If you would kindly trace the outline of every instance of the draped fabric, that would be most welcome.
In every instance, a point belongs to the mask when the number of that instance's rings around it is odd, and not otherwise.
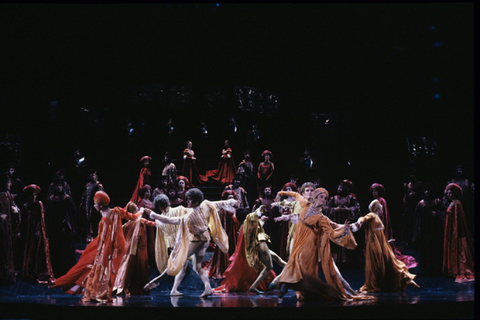
[[[227,185],[231,183],[234,177],[236,170],[235,162],[232,156],[232,150],[230,148],[222,150],[222,154],[220,162],[216,170],[208,170],[206,173],[206,177],[215,181],[222,185]]]
[[[360,219],[365,231],[365,284],[358,290],[361,292],[371,292],[375,291],[392,292],[401,291],[405,290],[408,285],[407,281],[415,279],[416,275],[409,273],[406,265],[396,257],[384,234],[384,226],[380,218],[376,214],[371,212]]]
[[[254,212],[247,215],[243,224],[246,258],[249,266],[253,268],[258,275],[265,266],[260,260],[258,256],[258,245],[263,241],[270,242],[270,238],[265,232],[262,225],[259,220],[257,214]]]
[[[320,208],[313,208],[310,203],[302,196],[295,192],[285,192],[279,192],[279,196],[292,196],[298,199],[302,209],[295,231],[295,238],[289,259],[280,276],[279,283],[286,283],[288,287],[297,291],[297,298],[301,300],[309,297],[346,300],[355,299],[368,299],[372,297],[353,294],[350,290],[345,290],[350,286],[343,279],[336,268],[330,252],[330,241],[347,248],[351,250],[357,246],[354,238],[350,230],[347,226],[335,223],[322,214]],[[321,260],[322,269],[327,283],[323,282],[318,276],[319,268],[319,260]]]
[[[474,250],[467,227],[465,216],[461,202],[454,199],[447,209],[446,213],[444,237],[443,266],[443,274],[454,277],[461,275],[474,278]]]
[[[140,203],[141,198],[139,194],[139,192],[140,188],[147,184],[151,186],[151,177],[152,175],[150,169],[143,167],[140,171],[140,173],[138,178],[137,183],[131,198],[130,201],[135,203],[136,204]]]
[[[218,212],[224,206],[229,205],[229,201],[221,201],[211,202],[205,199],[201,204],[190,212],[183,216],[178,218],[179,222],[179,229],[177,233],[174,248],[170,255],[167,265],[167,274],[171,276],[175,276],[185,264],[187,257],[189,245],[191,241],[210,241],[211,238],[223,253],[228,252],[228,237],[225,231],[222,227]]]
[[[184,149],[184,158],[182,170],[182,175],[188,179],[189,183],[187,187],[191,188],[197,185],[205,183],[208,179],[208,176],[200,175],[194,158],[194,154],[193,150],[189,149]]]
[[[131,214],[124,209],[119,207],[114,207],[111,211],[109,219],[103,216],[99,226],[99,235],[91,241],[84,251],[76,265],[71,268],[65,275],[57,279],[56,284],[51,288],[61,288],[65,292],[72,294],[80,293],[84,292],[84,300],[93,299],[103,301],[112,301],[112,291],[116,276],[126,248],[126,242],[122,228],[122,219],[135,220],[141,216],[141,211],[135,214]]]
[[[237,235],[239,224],[235,217],[227,211],[222,209],[220,212],[220,219],[223,227],[227,234],[228,238],[229,245],[229,249],[227,253],[223,253],[217,246],[215,246],[211,260],[205,264],[204,269],[208,272],[208,276],[215,279],[219,279],[223,278],[223,274],[229,265],[229,258],[234,252],[236,247],[237,241]]]
[[[247,291],[256,279],[257,279],[258,275],[253,268],[250,267],[247,259],[246,254],[243,225],[240,225],[238,233],[238,239],[234,254],[229,258],[230,264],[223,274],[225,278],[217,288],[213,289],[214,292],[240,292]],[[266,279],[259,284],[258,289],[266,292],[270,283],[276,276],[275,272],[271,269]]]
[[[113,288],[116,293],[120,294],[124,291],[128,294],[144,294],[143,288],[149,281],[149,267],[148,262],[147,239],[146,227],[151,226],[155,227],[156,223],[142,218],[142,219],[134,221],[129,221],[123,225],[123,231],[126,241],[126,249],[120,264]]]
[[[167,267],[168,257],[168,248],[174,248],[175,244],[175,238],[177,233],[179,229],[179,225],[169,224],[164,224],[160,225],[157,225],[156,229],[155,252],[155,256],[156,266],[161,274]],[[168,211],[164,215],[168,217],[179,217],[184,216],[187,212],[187,208],[181,206],[173,208],[170,207]]]
[[[44,281],[54,281],[54,276],[50,258],[49,240],[48,239],[46,230],[43,205],[39,200],[32,203],[28,202],[22,207],[21,216],[21,231],[25,238],[25,247],[23,253],[23,263],[21,273],[22,277]]]
[[[147,224],[145,227],[146,229],[146,235],[148,259],[148,263],[150,267],[155,267],[155,248],[156,228],[156,224],[155,223],[151,224]],[[143,198],[138,204],[138,209],[143,207],[149,209],[153,211],[156,210],[154,204],[150,201],[145,201]],[[146,220],[151,220],[148,214],[144,210],[144,212],[142,217]]]

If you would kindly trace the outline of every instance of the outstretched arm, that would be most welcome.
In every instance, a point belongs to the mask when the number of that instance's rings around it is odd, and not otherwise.
[[[166,224],[170,224],[179,225],[180,223],[181,218],[179,217],[169,217],[162,215],[160,215],[150,210],[150,219],[159,221],[162,223]]]

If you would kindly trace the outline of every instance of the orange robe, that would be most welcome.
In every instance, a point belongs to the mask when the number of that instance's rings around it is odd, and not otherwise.
[[[299,221],[296,226],[292,251],[287,264],[280,275],[279,284],[286,283],[288,287],[297,291],[297,298],[300,300],[304,299],[306,294],[319,296],[324,298],[346,300],[372,298],[353,294],[346,291],[343,284],[340,276],[335,267],[330,248],[330,241],[353,250],[357,245],[353,236],[348,226],[337,224],[333,222],[320,212],[312,215],[307,215],[308,210],[316,210],[310,207],[311,203],[298,193],[281,191],[278,195],[283,196],[291,196],[296,198],[303,209],[299,216]],[[319,266],[319,258],[321,258],[321,264],[327,283],[323,282],[318,276]]]
[[[404,291],[408,285],[406,281],[415,279],[416,275],[409,273],[406,265],[396,257],[392,249],[385,236],[384,230],[384,226],[380,218],[377,214],[372,212],[359,219],[362,224],[365,231],[365,284],[359,290],[360,292],[387,291]]]
[[[99,226],[99,234],[86,248],[76,265],[71,268],[65,275],[57,279],[56,284],[51,288],[60,288],[64,291],[71,294],[80,293],[84,290],[84,300],[90,299],[105,300],[112,300],[112,292],[115,279],[118,270],[126,248],[126,242],[122,228],[122,219],[135,220],[141,216],[141,212],[134,214],[128,213],[125,209],[118,207],[114,207],[109,218],[102,217]]]

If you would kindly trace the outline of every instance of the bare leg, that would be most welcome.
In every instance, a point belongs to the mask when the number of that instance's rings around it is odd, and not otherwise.
[[[260,260],[265,266],[255,281],[249,289],[249,291],[257,293],[262,293],[264,292],[258,290],[257,287],[261,282],[262,281],[267,278],[269,272],[273,269],[272,258],[270,252],[266,243],[262,241],[258,246],[258,257]]]
[[[183,267],[175,277],[174,279],[174,283],[172,289],[170,293],[170,296],[182,296],[183,294],[178,291],[178,287],[183,279],[185,275],[188,264],[188,260],[187,260]]]
[[[167,276],[168,276],[167,271],[167,269],[165,269],[161,274],[152,280],[144,286],[144,291],[147,292],[151,291],[154,288],[158,286],[161,280]]]
[[[194,264],[196,273],[197,273],[204,284],[204,291],[200,296],[200,298],[206,297],[211,295],[213,294],[207,272],[202,268],[202,263],[206,250],[207,249],[209,244],[208,242],[204,242],[202,247],[200,247],[198,251],[195,254],[193,262]]]
[[[286,267],[284,266],[288,263],[285,261],[273,251],[271,250],[269,250],[273,263],[274,262],[282,267]]]

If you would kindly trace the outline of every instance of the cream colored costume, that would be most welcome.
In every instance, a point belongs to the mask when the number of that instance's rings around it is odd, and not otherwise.
[[[232,210],[231,205],[237,202],[232,199],[224,201],[218,201],[212,202],[208,200],[204,200],[198,207],[186,209],[187,213],[181,216],[173,217],[168,217],[164,216],[169,223],[178,225],[178,230],[176,235],[174,248],[170,255],[167,265],[167,274],[171,276],[177,275],[184,265],[187,259],[189,244],[196,241],[207,242],[212,238],[221,251],[225,253],[228,252],[228,237],[224,229],[222,228],[218,213],[220,209]],[[152,213],[151,217],[159,216]]]

